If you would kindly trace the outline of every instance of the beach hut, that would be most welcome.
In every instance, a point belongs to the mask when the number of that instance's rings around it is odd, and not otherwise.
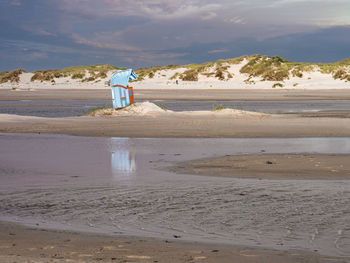
[[[135,80],[138,78],[137,76],[132,69],[126,69],[128,70],[123,70],[115,72],[111,77],[110,82],[111,89],[112,91],[113,107],[116,108],[122,108],[134,103],[134,97],[133,88],[128,86],[129,80]]]

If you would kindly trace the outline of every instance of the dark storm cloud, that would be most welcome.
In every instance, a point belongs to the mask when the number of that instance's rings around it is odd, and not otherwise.
[[[347,48],[349,44],[350,2],[346,0],[250,0],[240,1],[218,0],[178,0],[138,0],[132,1],[116,0],[0,0],[0,70],[9,70],[14,68],[23,67],[28,70],[47,68],[56,68],[75,65],[101,63],[138,67],[159,64],[179,64],[205,61],[238,56],[245,54],[260,53],[283,56],[290,60],[309,61],[333,61],[350,56]]]

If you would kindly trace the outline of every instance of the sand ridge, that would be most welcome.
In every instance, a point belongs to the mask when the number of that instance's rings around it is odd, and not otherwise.
[[[144,102],[136,103],[127,107],[119,109],[115,109],[111,108],[96,110],[89,114],[91,116],[105,117],[110,116],[153,116],[166,115],[170,117],[176,115],[199,116],[216,116],[239,117],[265,117],[270,114],[263,114],[265,113],[247,111],[228,108],[222,108],[214,109],[211,111],[189,111],[175,112],[161,107],[154,103],[148,101]]]
[[[308,154],[262,154],[248,155],[226,156],[215,158],[197,160],[181,163],[174,167],[168,168],[172,171],[180,173],[186,173],[200,175],[210,175],[230,177],[251,178],[278,179],[325,179],[329,180],[340,179],[350,179],[350,155],[344,155]]]

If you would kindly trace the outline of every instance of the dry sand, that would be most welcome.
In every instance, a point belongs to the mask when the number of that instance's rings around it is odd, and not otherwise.
[[[348,262],[346,258],[325,257],[315,253],[294,250],[286,251],[280,251],[260,248],[256,248],[222,245],[215,245],[196,243],[191,243],[179,242],[180,237],[169,240],[162,240],[146,238],[128,237],[117,237],[61,231],[45,230],[38,227],[25,227],[10,223],[1,222],[0,227],[0,263],[27,262],[34,262],[38,263],[51,262],[130,262],[165,262],[169,263],[182,262],[219,262],[223,263],[227,262],[248,263],[267,262],[271,263],[324,262]]]
[[[175,167],[170,168],[170,170],[183,174],[213,175],[218,176],[228,176],[246,178],[283,179],[325,179],[329,180],[340,179],[350,179],[350,155],[329,155],[297,154],[262,154],[260,155],[250,155],[226,156],[218,158],[197,160],[179,164]]]

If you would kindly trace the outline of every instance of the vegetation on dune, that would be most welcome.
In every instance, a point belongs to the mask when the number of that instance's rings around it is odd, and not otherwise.
[[[33,77],[32,75],[31,81],[51,81],[55,78],[67,77],[71,77],[73,79],[82,79],[83,82],[94,81],[94,80],[106,78],[109,71],[113,71],[122,69],[115,66],[109,65],[92,65],[88,66],[83,66],[71,67],[58,70],[47,70],[35,71]],[[89,76],[85,78],[87,72]]]
[[[165,66],[156,66],[148,68],[140,68],[135,70],[135,72],[138,76],[137,82],[138,81],[144,80],[147,75],[149,78],[153,78],[154,77],[156,72],[164,70],[175,69],[179,68],[182,66],[172,65],[169,65]]]
[[[260,77],[264,82],[265,80],[272,81],[283,81],[290,78],[290,76],[302,78],[304,75],[304,73],[309,73],[318,70],[322,73],[327,74],[332,74],[335,79],[340,79],[350,81],[349,69],[350,67],[350,59],[343,60],[339,62],[333,63],[300,63],[287,61],[286,59],[276,56],[273,57],[257,55],[252,55],[254,56],[247,57],[248,61],[246,65],[241,68],[240,72],[243,73],[248,74],[250,78],[253,77]]]
[[[274,83],[272,87],[273,88],[280,87],[281,88],[285,86],[281,83]]]
[[[338,79],[343,80],[350,81],[350,75],[349,71],[348,71],[343,68],[338,69],[335,73],[334,71],[333,76],[334,79]]]
[[[288,61],[278,56],[272,57],[263,56],[259,55],[254,55],[249,58],[248,63],[240,69],[241,73],[249,74],[250,77],[260,77],[264,80],[273,81],[282,81],[285,79],[289,78],[289,68],[287,63]]]
[[[213,111],[220,111],[226,109],[226,107],[225,107],[221,104],[217,106],[214,106],[212,110]]]
[[[87,112],[89,113],[86,113],[86,116],[96,116],[96,114],[102,111],[113,111],[114,109],[113,107],[107,106],[99,106],[101,107],[97,107],[92,109]],[[105,115],[110,115],[112,114],[108,114],[108,113]]]
[[[350,58],[346,58],[346,59],[340,61],[337,63],[341,63],[350,64]]]
[[[263,81],[269,81],[282,82],[292,77],[296,77],[301,78],[305,77],[305,73],[310,73],[316,71],[326,74],[330,74],[335,79],[350,81],[350,58],[345,59],[334,63],[310,63],[290,62],[283,58],[276,56],[273,57],[260,55],[253,55],[249,56],[244,56],[232,59],[223,60],[219,60],[215,62],[208,62],[200,64],[178,65],[156,66],[148,68],[141,68],[134,71],[139,76],[137,81],[141,81],[146,78],[150,79],[158,77],[166,77],[165,70],[176,70],[173,76],[168,79],[172,80],[193,81],[198,81],[202,76],[215,78],[222,81],[226,81],[233,78],[232,70],[230,70],[231,66],[240,63],[245,60],[247,63],[240,68],[240,73],[248,75],[245,84],[255,84],[257,80],[253,78],[259,78]],[[90,66],[82,66],[72,67],[56,70],[42,70],[33,72],[32,81],[49,81],[55,84],[55,78],[69,77],[84,82],[91,82],[107,78],[108,72],[125,69],[110,65],[92,65]],[[26,72],[22,69],[18,69],[10,72],[0,72],[0,83],[11,82],[19,82],[21,73]]]
[[[179,78],[180,80],[187,81],[198,81],[200,75],[208,77],[214,76],[220,80],[224,80],[232,78],[232,74],[228,71],[229,67],[234,64],[238,64],[243,61],[245,57],[242,57],[225,60],[219,60],[215,62],[208,62],[201,64],[192,64],[181,66],[187,69],[182,73],[176,73],[169,79],[175,79]],[[209,71],[213,68],[214,72]]]
[[[8,72],[0,72],[0,84],[3,83],[5,83],[9,81],[18,83],[20,79],[20,75],[26,71],[22,69],[18,69]]]

